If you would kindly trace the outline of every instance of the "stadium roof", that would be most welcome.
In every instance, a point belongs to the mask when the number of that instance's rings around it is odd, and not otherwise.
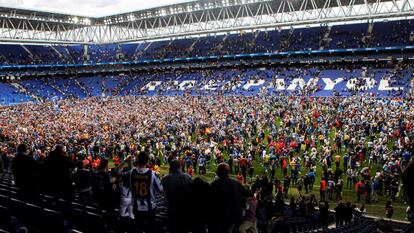
[[[414,13],[414,0],[199,0],[195,1],[188,1],[174,4],[101,17],[89,17],[67,14],[2,7],[0,11],[0,41],[21,41],[55,43],[101,43],[124,42],[186,36],[200,34],[212,34],[220,32],[278,28],[282,27],[299,25],[326,24],[335,22],[412,17]],[[77,4],[82,4],[81,0],[74,0]],[[56,0],[60,2],[66,0]]]
[[[22,10],[33,11],[47,13],[47,12],[57,14],[72,15],[88,17],[100,17],[130,12],[132,8],[135,11],[142,10],[170,5],[179,3],[195,1],[196,0],[118,0],[0,0],[0,6],[7,8],[16,8]]]
[[[15,1],[11,0],[3,3],[0,1],[0,8],[2,13],[14,11],[22,15],[29,15],[48,16],[53,15],[57,17],[72,17],[74,16],[94,19],[116,17],[124,15],[154,12],[165,8],[165,14],[171,13],[172,8],[178,11],[172,13],[185,12],[187,7],[196,6],[201,9],[204,6],[208,6],[211,8],[216,8],[226,6],[235,6],[239,5],[266,2],[275,5],[285,2],[289,2],[294,9],[300,9],[302,5],[305,5],[306,9],[321,8],[325,6],[330,7],[335,7],[339,5],[347,5],[374,4],[380,2],[392,2],[397,0],[315,0],[311,1],[301,0],[155,0],[144,0],[132,1],[128,0],[110,1],[95,1],[85,0],[81,1],[63,0],[56,1],[60,5],[53,7],[47,6],[55,1],[40,1],[36,6],[32,6],[35,1],[29,0]],[[83,5],[88,6],[86,11],[81,10]],[[124,3],[130,3],[134,3],[119,7]],[[107,7],[112,7],[108,10],[104,9]],[[118,4],[110,4],[115,1]],[[70,5],[62,4],[66,3]]]

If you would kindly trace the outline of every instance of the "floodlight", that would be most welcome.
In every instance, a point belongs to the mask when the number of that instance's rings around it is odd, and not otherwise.
[[[130,14],[129,16],[128,14],[128,21],[134,21],[135,19],[135,15],[134,14]]]

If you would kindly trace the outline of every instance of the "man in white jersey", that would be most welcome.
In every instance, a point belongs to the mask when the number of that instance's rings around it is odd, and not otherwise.
[[[163,192],[163,190],[160,181],[155,172],[147,168],[147,165],[149,160],[149,156],[146,152],[142,151],[138,155],[137,161],[134,162],[134,167],[128,173],[130,177],[130,181],[131,197],[133,207],[133,211],[136,224],[137,232],[154,233],[155,231],[156,201],[155,191]],[[125,175],[121,170],[118,174]],[[127,161],[132,157],[127,157]],[[124,161],[122,165],[126,162]]]

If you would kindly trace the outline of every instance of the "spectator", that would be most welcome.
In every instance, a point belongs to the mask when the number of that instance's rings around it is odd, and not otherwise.
[[[339,201],[338,204],[338,206],[334,208],[335,212],[336,226],[337,228],[342,226],[344,225],[345,217],[345,211],[346,213],[345,207],[342,201]]]
[[[290,199],[289,205],[291,212],[292,210],[293,216],[297,216],[297,206],[295,200],[296,199],[292,196]]]
[[[75,190],[79,195],[81,202],[86,204],[87,203],[91,201],[92,197],[92,170],[88,169],[83,165],[82,161],[79,161],[75,172],[72,176],[73,181],[75,186]]]
[[[45,160],[44,165],[42,178],[45,183],[44,187],[46,192],[53,196],[57,198],[61,198],[69,202],[72,198],[72,163],[66,151],[66,147],[61,145],[56,145],[54,149]]]
[[[110,174],[109,169],[108,167],[109,163],[107,159],[102,159],[99,164],[98,171],[96,171],[93,175],[92,190],[95,201],[97,202],[100,207],[108,211],[110,211],[113,207],[114,195],[114,191],[112,187],[111,175]]]
[[[1,158],[3,166],[3,170],[9,171],[10,159],[11,156],[5,151],[0,151]]]
[[[414,207],[414,186],[412,185],[412,181],[414,178],[414,164],[412,160],[411,158],[411,160],[407,166],[403,171],[402,179],[409,202],[409,210],[407,210],[407,218],[410,211],[412,214],[412,210]],[[406,233],[410,233],[414,231],[414,224],[411,223],[403,232]]]
[[[285,205],[283,197],[283,195],[279,193],[276,196],[274,206],[274,210],[275,214],[279,216],[283,215],[284,211]]]
[[[212,182],[211,186],[210,199],[210,204],[211,208],[210,213],[210,219],[209,232],[216,233],[230,233],[233,231],[234,227],[241,223],[242,218],[242,214],[243,204],[242,200],[245,193],[244,189],[238,181],[234,180],[229,177],[229,166],[224,163],[220,163],[217,169],[217,173],[218,179]]]
[[[369,182],[369,180],[366,180],[364,186],[364,190],[365,202],[368,204],[372,203],[371,202],[371,194],[372,190],[371,185]]]
[[[275,207],[273,202],[272,193],[268,192],[265,188],[263,191],[259,193],[258,197],[257,216],[258,223],[257,223],[259,231],[262,232],[267,232],[267,227],[269,220],[271,220],[275,215]],[[283,195],[282,192],[278,192],[277,196],[278,195]]]
[[[335,189],[335,183],[333,179],[328,179],[327,185],[328,187],[328,198],[329,200],[333,200],[333,193]]]
[[[350,224],[352,220],[353,216],[353,208],[350,202],[347,202],[345,206],[345,212],[344,216],[345,224]]]
[[[410,206],[408,206],[406,210],[406,217],[408,221],[413,222],[414,218],[414,216],[413,211],[412,211]]]
[[[163,191],[160,181],[155,172],[147,168],[149,157],[148,153],[141,151],[138,155],[137,161],[135,163],[135,167],[131,169],[130,174],[131,192],[132,194],[134,215],[138,232],[154,233],[156,224],[155,221],[156,207],[156,191]]]
[[[326,200],[325,202],[320,202],[319,209],[319,221],[321,222],[323,229],[328,229],[329,221],[329,204]]]
[[[284,197],[287,198],[287,197],[289,190],[291,180],[289,175],[286,175],[284,179],[284,184],[283,189],[284,193]]]
[[[240,233],[245,233],[247,232],[256,233],[258,232],[256,223],[257,221],[256,216],[257,200],[254,194],[250,189],[247,195],[247,201],[244,219],[243,223],[240,225],[239,230]]]
[[[31,154],[28,150],[27,145],[23,144],[19,144],[17,148],[17,153],[12,162],[12,171],[14,175],[16,185],[19,189],[20,194],[23,199],[29,201],[34,201],[38,199],[39,190],[38,189],[38,170],[39,166],[33,158]]]
[[[181,172],[180,167],[180,162],[177,160],[171,160],[170,163],[170,172],[167,176],[162,179],[162,184],[165,194],[167,206],[168,219],[169,223],[169,231],[172,233],[176,233],[187,232],[188,228],[186,216],[189,211],[189,205],[188,201],[189,199],[190,189],[189,185],[192,183],[192,178],[187,174]]]
[[[204,201],[209,199],[210,184],[198,177],[191,182],[190,187],[190,197],[187,203],[191,206],[190,211],[192,213],[189,217],[190,228],[192,233],[205,233],[207,228],[208,213],[207,211],[209,208],[209,201]]]
[[[302,191],[304,183],[304,177],[300,177],[302,178],[299,178],[296,185],[297,185],[298,193],[301,194],[302,194]]]
[[[309,193],[310,179],[308,175],[305,175],[303,180],[305,191],[306,195],[307,194]]]
[[[341,200],[342,198],[342,194],[343,182],[342,178],[339,178],[336,184],[335,185],[336,197],[336,201]]]
[[[385,214],[388,219],[391,220],[391,219],[393,215],[394,210],[392,205],[391,201],[387,201],[386,205],[385,206]]]
[[[326,201],[325,200],[325,195],[327,187],[327,183],[325,179],[326,178],[322,178],[321,182],[320,183],[320,202]]]
[[[132,198],[130,184],[130,177],[128,174],[130,167],[126,167],[121,171],[123,171],[123,175],[122,175],[117,179],[119,179],[118,183],[119,203],[119,218],[120,216],[119,226],[120,232],[134,232],[134,224],[133,222],[134,218],[132,202]]]
[[[359,209],[361,213],[361,216],[365,216],[366,212],[366,209],[365,204],[362,204],[360,208]]]
[[[358,223],[360,220],[362,215],[362,211],[358,208],[357,209],[356,205],[352,205],[353,211],[353,221],[354,223]]]
[[[3,153],[0,149],[0,173],[1,175],[6,168],[5,169],[5,165],[4,160],[5,160],[4,158],[6,157],[5,153]]]
[[[356,185],[355,188],[356,186],[356,191],[355,189],[357,196],[357,202],[360,202],[360,198],[361,196],[364,192],[364,183],[363,185],[362,181],[359,180]]]

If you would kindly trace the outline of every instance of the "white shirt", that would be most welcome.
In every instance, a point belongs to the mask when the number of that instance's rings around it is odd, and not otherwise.
[[[119,188],[121,195],[120,193],[120,198],[119,215],[123,217],[128,217],[133,219],[134,218],[133,213],[132,204],[131,193],[130,189],[126,187],[120,182]]]

